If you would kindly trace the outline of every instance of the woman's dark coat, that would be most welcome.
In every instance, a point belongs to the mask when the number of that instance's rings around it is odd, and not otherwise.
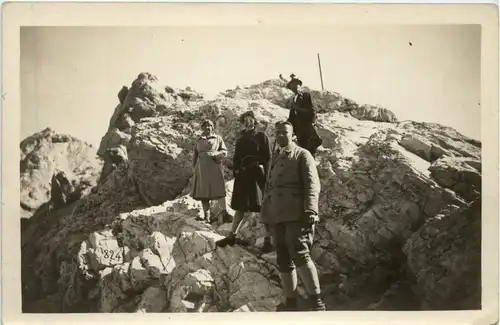
[[[271,148],[269,140],[265,133],[257,131],[255,129],[248,131],[242,131],[240,138],[236,141],[235,151],[233,159],[233,170],[235,178],[231,202],[231,208],[238,211],[247,212],[260,212],[265,184],[269,167],[271,156]]]

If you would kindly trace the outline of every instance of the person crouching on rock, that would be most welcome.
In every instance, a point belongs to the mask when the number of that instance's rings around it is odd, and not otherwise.
[[[294,93],[290,106],[290,111],[288,121],[292,124],[294,132],[297,137],[297,144],[309,151],[313,157],[316,155],[317,148],[322,144],[322,140],[317,133],[314,124],[316,121],[316,113],[314,109],[311,97],[311,94],[302,87],[302,81],[291,74],[292,79],[288,82],[286,87]]]
[[[212,223],[217,220],[211,217],[210,208],[210,200],[221,200],[224,207],[223,214],[223,218],[230,218],[226,209],[226,205],[225,198],[226,194],[224,178],[221,162],[227,155],[227,149],[221,136],[213,133],[214,129],[214,123],[209,120],[204,120],[201,124],[202,134],[195,142],[193,160],[193,169],[194,175],[193,186],[191,195],[196,200],[201,200],[204,214],[204,220]]]
[[[252,111],[247,111],[240,116],[240,123],[244,124],[244,129],[241,133],[235,145],[235,151],[233,159],[233,172],[235,177],[231,202],[231,208],[236,211],[232,225],[231,232],[228,236],[223,239],[216,242],[217,246],[222,247],[228,245],[233,246],[236,242],[237,234],[244,220],[245,213],[260,212],[263,193],[267,176],[269,164],[271,157],[271,148],[269,139],[265,133],[256,130],[257,119]],[[261,249],[265,252],[272,250],[272,246],[269,231],[265,238],[264,245]]]
[[[316,267],[310,255],[310,251],[314,236],[316,223],[318,222],[318,202],[320,191],[320,182],[314,159],[310,152],[292,142],[293,128],[289,121],[277,122],[275,128],[278,151],[272,159],[261,211],[261,222],[268,224],[272,230],[277,256],[277,262],[283,289],[286,300],[285,304],[278,307],[278,311],[290,311],[297,310],[297,273],[308,292],[311,310],[320,311],[327,310],[320,296],[320,286]]]

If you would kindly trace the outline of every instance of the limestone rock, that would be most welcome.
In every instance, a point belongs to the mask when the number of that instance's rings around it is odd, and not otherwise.
[[[324,113],[336,111],[344,111],[348,110],[341,95],[339,93],[327,91],[327,90],[322,91],[312,90],[310,92],[313,103],[314,109],[315,107],[317,113]]]
[[[109,230],[108,231],[98,232],[94,232],[89,236],[86,254],[92,269],[96,271],[99,271],[104,268],[109,267],[123,263],[125,254],[124,249],[120,247],[117,240]]]
[[[404,247],[404,251],[407,256],[408,266],[416,278],[415,292],[420,298],[422,303],[421,308],[434,310],[453,309],[481,309],[481,199],[469,206],[449,214],[431,219],[409,238]]]
[[[478,140],[471,139],[459,133],[455,129],[434,123],[424,123],[404,121],[398,124],[398,128],[402,134],[411,134],[413,138],[420,136],[421,139],[426,139],[435,147],[435,158],[437,159],[441,156],[440,152],[443,151],[447,156],[466,157],[480,159],[481,155],[481,144]]]
[[[129,176],[135,183],[144,200],[150,205],[158,205],[179,195],[187,184],[192,173],[192,140],[189,136],[189,132],[182,132],[183,125],[174,124],[172,118],[167,117],[157,120],[143,123],[135,129],[128,149],[129,165]]]
[[[394,113],[388,109],[370,105],[363,105],[355,108],[350,111],[350,114],[354,117],[361,120],[369,120],[383,122],[397,122],[397,119]]]
[[[99,187],[97,191],[57,211],[46,210],[34,215],[27,228],[22,234],[22,257],[23,308],[30,309],[31,303],[57,291],[61,298],[61,311],[76,310],[95,310],[94,301],[90,301],[87,297],[89,288],[94,288],[95,274],[83,272],[90,267],[82,267],[80,273],[79,251],[86,252],[86,247],[82,247],[82,242],[86,241],[92,232],[105,230],[105,225],[110,223],[121,212],[132,211],[137,208],[145,206],[134,186],[127,181],[126,170],[118,169],[108,177],[106,182]],[[59,266],[65,264],[64,273],[54,272]]]
[[[101,141],[99,149],[97,153],[100,157],[105,158],[106,154],[106,150],[122,145],[126,147],[129,142],[131,137],[130,134],[120,131],[117,127],[113,127],[105,134]]]
[[[272,79],[259,84],[253,85],[242,88],[237,88],[226,91],[221,93],[221,95],[230,98],[236,98],[250,100],[257,100],[264,99],[268,100],[273,104],[281,106],[286,106],[289,98],[294,95],[290,90],[284,87],[285,86],[281,80],[277,79]]]
[[[148,287],[143,294],[139,303],[136,308],[136,312],[149,313],[159,313],[164,311],[168,304],[167,296],[167,292],[163,288],[159,287]]]
[[[53,175],[51,181],[51,199],[54,208],[58,208],[64,205],[69,202],[72,198],[71,197],[74,191],[74,189],[72,185],[63,171],[56,170]]]
[[[403,137],[399,143],[406,149],[424,159],[429,162],[432,162],[440,158],[445,155],[449,155],[449,153],[444,149],[421,136],[417,135],[408,135]]]
[[[248,305],[244,305],[240,307],[239,308],[234,310],[233,312],[252,312],[256,310],[252,307],[253,306],[246,304]]]
[[[96,185],[102,162],[97,158],[95,150],[89,144],[68,135],[57,133],[48,127],[42,131],[34,134],[21,142],[20,183],[21,208],[26,211],[22,214],[29,218],[43,204],[49,201],[51,196],[51,179],[57,171],[63,172],[67,180],[74,183],[70,185],[77,189],[82,196],[87,195],[92,187]]]
[[[115,170],[121,166],[128,168],[128,159],[127,148],[123,145],[117,145],[119,146],[108,148],[106,151],[104,156],[105,160],[104,166],[103,166],[101,174],[99,181],[99,184],[102,184],[111,173]]]
[[[190,198],[191,163],[194,139],[200,134],[200,122],[205,118],[211,119],[228,147],[228,157],[222,162],[226,184],[226,205],[230,204],[233,177],[231,169],[235,143],[241,129],[238,118],[244,111],[253,110],[258,120],[258,126],[274,143],[273,126],[276,121],[286,119],[289,111],[284,108],[291,94],[278,79],[224,92],[213,100],[204,100],[190,89],[180,90],[162,86],[154,76],[143,72],[132,84],[123,102],[111,117],[112,126],[100,145],[103,153],[115,150],[117,155],[105,159],[113,167],[93,193],[56,211],[44,204],[22,234],[23,292],[23,310],[36,310],[56,292],[60,300],[60,311],[167,312],[230,312],[239,310],[274,311],[283,299],[274,253],[261,255],[258,250],[265,232],[257,214],[250,215],[240,234],[251,241],[247,249],[238,246],[215,249],[215,242],[226,234],[230,224],[207,225],[195,219],[202,214],[201,203]],[[462,235],[470,221],[450,222],[471,200],[480,197],[481,144],[460,134],[454,130],[437,124],[396,121],[389,111],[358,104],[335,93],[311,90],[320,109],[317,121],[318,132],[324,141],[316,157],[322,187],[319,201],[320,219],[311,253],[319,271],[323,292],[328,308],[338,310],[391,309],[405,292],[413,292],[418,308],[433,309],[448,305],[458,308],[480,302],[478,294],[469,283],[463,291],[451,288],[478,267],[476,238]],[[456,263],[443,250],[457,251],[459,247],[464,248],[459,260],[470,265],[442,275],[440,265]],[[120,130],[117,126],[120,116],[129,116],[134,123]],[[212,212],[216,215],[224,208],[221,200],[212,203]],[[116,252],[123,250],[116,261],[106,257],[106,250]],[[431,260],[426,244],[432,244],[438,257]],[[414,237],[420,233],[432,233],[434,239]]]
[[[123,86],[117,95],[119,100],[120,104],[124,104],[122,103],[124,102],[129,90],[128,87],[124,86]]]
[[[436,161],[429,169],[433,178],[442,186],[452,190],[468,201],[473,201],[480,198],[481,194],[481,162],[478,160],[470,158],[448,157]]]

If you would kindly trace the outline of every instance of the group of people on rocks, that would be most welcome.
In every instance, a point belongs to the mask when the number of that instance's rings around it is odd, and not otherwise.
[[[319,220],[318,202],[320,190],[319,178],[314,157],[317,149],[323,143],[314,127],[316,116],[313,106],[310,93],[304,90],[302,82],[292,74],[290,82],[279,76],[288,83],[286,87],[295,93],[290,105],[289,119],[275,123],[275,145],[271,146],[268,136],[263,132],[257,130],[257,119],[252,111],[248,111],[239,116],[243,128],[235,145],[232,168],[234,176],[234,183],[230,206],[236,211],[233,219],[225,209],[215,219],[210,212],[210,200],[220,200],[225,208],[225,182],[221,163],[227,155],[227,148],[222,138],[214,132],[214,122],[205,119],[201,124],[202,134],[195,142],[193,165],[194,173],[192,197],[202,202],[205,222],[232,222],[230,235],[216,242],[217,247],[232,246],[236,244],[246,244],[237,236],[247,213],[260,213],[260,222],[264,224],[266,231],[262,252],[267,253],[276,250],[278,267],[284,294],[286,299],[284,304],[277,307],[279,311],[298,311],[297,294],[297,277],[299,275],[309,296],[309,310],[323,311],[327,310],[320,296],[320,288],[317,270],[310,254],[316,224]]]

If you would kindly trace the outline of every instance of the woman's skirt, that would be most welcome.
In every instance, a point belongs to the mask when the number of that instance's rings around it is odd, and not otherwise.
[[[252,168],[242,172],[235,177],[233,191],[231,201],[231,208],[237,211],[248,212],[260,212],[263,198],[263,194],[265,183],[265,176],[263,168],[259,166],[256,166]]]
[[[197,200],[212,200],[222,198],[226,196],[224,177],[221,163],[216,163],[212,157],[200,155],[194,170],[194,176],[192,192],[192,197]]]

